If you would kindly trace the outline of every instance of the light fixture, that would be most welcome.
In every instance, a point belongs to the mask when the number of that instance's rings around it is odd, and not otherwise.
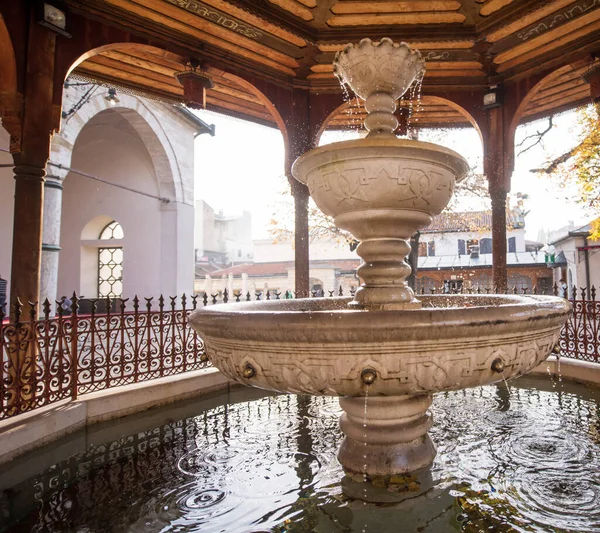
[[[38,2],[37,7],[37,19],[38,23],[68,38],[71,38],[71,34],[67,32],[67,20],[66,11],[51,3],[45,2]]]
[[[188,69],[173,74],[183,88],[184,104],[188,107],[195,109],[205,109],[206,105],[206,89],[210,89],[214,87],[214,82],[197,60],[190,60],[187,65]]]
[[[105,99],[109,104],[112,107],[116,106],[119,102],[119,100],[116,95],[116,89],[114,88],[108,88],[108,93]]]
[[[483,99],[483,109],[489,109],[502,106],[502,94],[501,87],[497,85],[491,85],[489,91],[484,94]]]

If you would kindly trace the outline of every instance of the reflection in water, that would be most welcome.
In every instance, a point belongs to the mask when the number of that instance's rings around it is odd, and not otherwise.
[[[432,436],[439,449],[432,473],[436,486],[426,495],[394,505],[373,505],[348,500],[340,490],[342,471],[335,457],[341,437],[338,425],[339,407],[336,399],[281,395],[226,405],[226,395],[209,407],[191,403],[184,414],[172,407],[161,410],[163,422],[137,430],[126,429],[131,434],[86,445],[50,465],[39,466],[40,454],[21,460],[20,476],[0,476],[0,531],[21,532],[228,532],[367,532],[526,531],[600,531],[600,394],[562,383],[559,391],[548,381],[535,381],[536,388],[524,387],[534,381],[512,382],[509,396],[504,384],[437,395],[433,409],[435,420]],[[45,449],[46,457],[59,456],[66,443]],[[83,433],[82,442],[95,439]],[[164,423],[167,415],[177,420]]]

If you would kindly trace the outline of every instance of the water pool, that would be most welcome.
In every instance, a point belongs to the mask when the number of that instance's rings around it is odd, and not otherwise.
[[[252,389],[240,389],[174,405],[88,428],[0,467],[0,532],[274,532],[439,532],[464,531],[571,532],[600,531],[600,391],[552,378],[521,378],[510,383],[435,395],[433,410],[435,422],[431,435],[439,451],[433,468],[434,488],[424,495],[393,505],[370,504],[345,498],[341,489],[342,470],[335,456],[342,437],[337,423],[340,410],[336,399],[286,395],[268,395]]]

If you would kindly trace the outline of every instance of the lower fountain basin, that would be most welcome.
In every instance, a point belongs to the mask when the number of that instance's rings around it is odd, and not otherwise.
[[[385,311],[350,309],[348,298],[282,300],[216,305],[196,311],[190,318],[191,324],[204,340],[208,357],[224,374],[241,383],[273,391],[354,397],[367,395],[391,396],[428,394],[483,385],[527,373],[546,358],[558,341],[560,331],[572,308],[565,299],[549,296],[488,295],[433,295],[421,297],[422,309]]]

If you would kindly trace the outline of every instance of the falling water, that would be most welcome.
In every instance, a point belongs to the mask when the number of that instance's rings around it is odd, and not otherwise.
[[[365,507],[367,504],[367,483],[368,479],[367,472],[367,410],[368,398],[369,386],[367,383],[365,390],[365,397],[363,419],[363,441],[364,449],[363,458],[364,462],[363,467],[363,478],[365,486],[363,490],[364,502],[363,502]],[[365,523],[362,529],[362,533],[366,533],[367,529],[367,524]]]
[[[504,372],[502,372],[502,377],[503,381],[508,393],[509,398],[510,400],[511,394],[511,389],[505,376]]]
[[[414,113],[416,115],[415,120],[416,123],[418,120],[418,114],[421,109],[422,87],[423,77],[419,77],[411,86],[409,90],[408,99],[409,112],[407,120],[407,124],[410,129],[412,119]]]
[[[350,100],[350,96],[349,92],[348,87],[345,83],[342,83],[341,86],[343,95],[343,99],[345,102],[349,102]]]

